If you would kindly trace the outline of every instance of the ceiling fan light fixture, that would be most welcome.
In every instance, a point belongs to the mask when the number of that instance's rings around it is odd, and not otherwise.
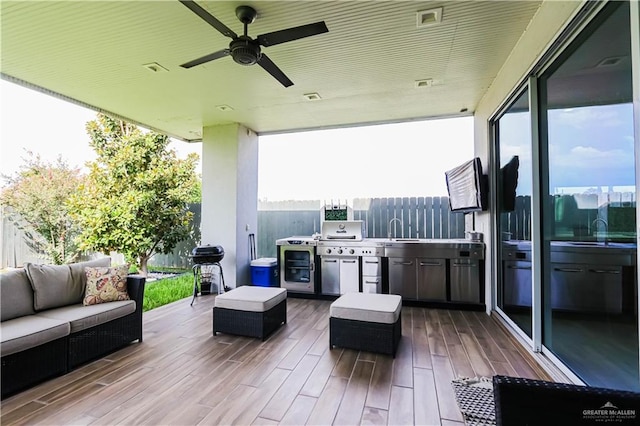
[[[319,94],[314,92],[315,93],[307,93],[303,95],[304,98],[309,101],[315,101],[320,100],[322,99],[320,95]]]
[[[260,46],[241,35],[238,39],[231,41],[230,46],[231,56],[236,63],[247,66],[256,64],[261,59],[261,51]]]
[[[442,21],[442,17],[443,7],[426,10],[416,12],[416,24],[417,28],[421,28],[438,24]]]

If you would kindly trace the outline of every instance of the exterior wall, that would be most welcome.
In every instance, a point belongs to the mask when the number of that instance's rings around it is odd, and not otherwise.
[[[257,189],[258,137],[256,133],[236,123],[228,125],[205,127],[203,131],[202,214],[201,228],[202,236],[201,244],[221,245],[225,251],[225,256],[222,262],[225,274],[225,284],[230,287],[238,285],[249,284],[250,272],[250,258],[248,242],[248,234],[257,229]]]
[[[498,74],[496,78],[476,107],[474,118],[474,149],[475,155],[481,158],[485,174],[492,174],[490,159],[491,155],[489,120],[510,94],[525,79],[527,74],[569,21],[582,6],[583,1],[560,1],[546,0],[541,6]],[[487,248],[486,256],[487,264],[485,282],[492,284],[485,287],[485,299],[488,313],[493,308],[493,281],[495,267],[493,262],[494,252],[493,238],[486,238]],[[475,230],[485,233],[488,237],[493,234],[492,225],[492,212],[483,212],[475,215]]]

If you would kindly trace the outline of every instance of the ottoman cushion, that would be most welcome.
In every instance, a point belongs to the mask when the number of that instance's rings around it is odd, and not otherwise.
[[[240,286],[215,298],[214,305],[217,308],[223,308],[235,310],[255,312],[265,312],[272,308],[285,299],[287,294],[284,288],[249,286]]]
[[[397,295],[362,293],[346,293],[331,304],[330,309],[330,316],[336,318],[387,324],[393,324],[398,320],[401,310],[401,296]]]

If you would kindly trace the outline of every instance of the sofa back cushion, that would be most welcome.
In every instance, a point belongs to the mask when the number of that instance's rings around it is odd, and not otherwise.
[[[73,284],[73,295],[69,298],[73,301],[69,304],[75,304],[82,303],[84,296],[87,282],[86,269],[88,267],[111,267],[111,257],[105,257],[103,258],[70,264],[69,265],[71,272],[71,276]]]
[[[34,314],[34,294],[25,269],[18,269],[0,274],[0,320],[4,321],[20,317]]]
[[[68,305],[72,303],[73,285],[70,269],[68,265],[51,265],[26,263],[25,268],[34,292],[34,307],[36,311],[64,306]]]
[[[34,307],[36,311],[44,310],[81,303],[85,292],[86,282],[85,267],[109,266],[111,261],[109,257],[104,258],[67,265],[46,265],[26,263],[25,268],[34,292]]]

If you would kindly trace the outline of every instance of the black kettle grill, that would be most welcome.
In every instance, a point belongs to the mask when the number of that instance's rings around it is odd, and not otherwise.
[[[221,261],[224,257],[224,251],[223,247],[218,245],[215,246],[207,245],[195,247],[192,251],[191,257],[194,264],[208,264],[217,263]]]
[[[192,305],[199,292],[203,295],[211,293],[213,275],[212,266],[218,267],[220,271],[221,281],[219,284],[220,288],[218,294],[226,290],[222,268],[220,262],[224,257],[224,250],[222,246],[203,245],[193,248],[191,258],[193,262],[194,284],[194,289],[193,298],[191,302]]]

